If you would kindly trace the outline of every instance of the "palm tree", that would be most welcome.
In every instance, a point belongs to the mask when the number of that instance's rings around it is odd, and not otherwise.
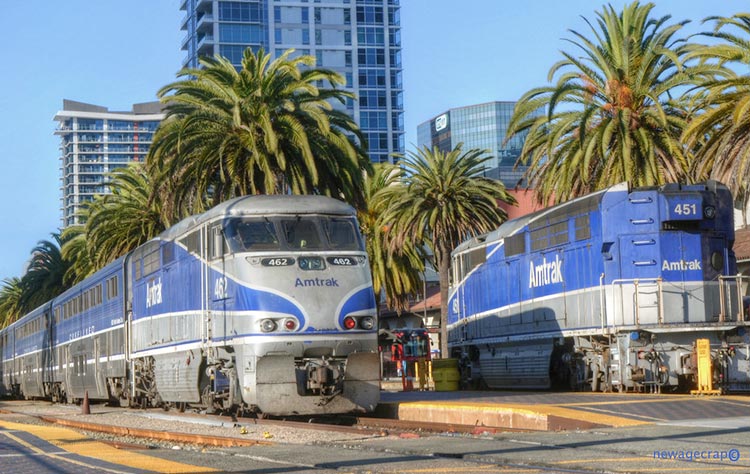
[[[559,202],[624,181],[636,186],[654,185],[687,178],[690,161],[679,139],[685,124],[685,104],[672,98],[683,86],[696,83],[699,79],[723,73],[723,69],[707,63],[685,64],[686,56],[694,46],[677,36],[686,21],[668,25],[669,16],[651,18],[652,5],[632,2],[618,14],[611,5],[598,12],[595,25],[584,18],[590,29],[591,39],[573,29],[571,44],[578,49],[578,54],[563,52],[564,58],[550,69],[548,78],[550,82],[557,76],[556,84],[530,90],[519,100],[509,125],[508,136],[528,132],[518,163],[530,165],[526,178],[535,187],[540,202]]]
[[[64,228],[61,233],[61,239],[63,243],[61,250],[62,257],[71,263],[70,267],[64,277],[64,283],[71,286],[76,284],[95,272],[92,253],[96,250],[89,243],[86,237],[85,226],[81,225],[75,225]],[[81,212],[82,218],[85,220],[87,216],[86,206],[84,206]]]
[[[141,164],[131,164],[130,166],[117,170],[111,174],[111,194],[97,196],[85,209],[85,237],[88,248],[86,254],[91,260],[91,269],[97,270],[159,234],[167,227],[157,200],[151,200],[153,187],[146,169]],[[71,250],[69,254],[84,253],[81,249]],[[77,245],[81,244],[73,241]]]
[[[64,277],[71,263],[63,258],[60,250],[61,240],[59,233],[52,233],[53,240],[42,240],[33,248],[31,259],[26,272],[21,280],[22,295],[20,301],[24,314],[65,291],[69,286],[64,283]]]
[[[498,206],[498,202],[515,203],[514,198],[507,193],[502,183],[483,177],[484,164],[492,157],[479,150],[463,151],[460,144],[448,153],[426,147],[407,154],[400,163],[404,171],[400,184],[384,187],[376,198],[384,200],[387,206],[380,217],[379,226],[390,226],[389,250],[393,252],[409,243],[418,247],[425,246],[432,250],[439,276],[441,299],[441,355],[447,358],[447,308],[451,251],[460,243],[469,237],[486,232],[496,227],[508,217]]]
[[[745,210],[750,196],[747,184],[750,177],[750,75],[734,75],[701,83],[700,108],[704,113],[696,117],[685,130],[684,137],[687,146],[696,149],[695,179],[713,178],[726,183],[743,204]],[[693,55],[704,60],[718,60],[720,64],[735,63],[750,65],[750,13],[740,13],[729,18],[719,17],[710,17],[703,21],[715,21],[715,26],[712,32],[702,34],[723,40],[719,43],[705,46],[695,51]]]
[[[255,55],[249,48],[244,54],[239,72],[225,57],[202,58],[200,69],[184,69],[177,75],[186,79],[165,86],[159,93],[166,106],[167,116],[156,133],[147,163],[167,207],[192,213],[237,195],[265,193],[319,194],[340,197],[359,208],[364,206],[363,185],[364,171],[370,171],[370,163],[364,150],[364,140],[354,121],[346,114],[333,108],[332,101],[344,102],[353,95],[335,87],[343,82],[343,77],[331,71],[314,68],[314,58],[310,56],[291,57],[293,50],[288,50],[274,61],[261,48]],[[175,182],[168,193],[162,191],[171,182]],[[315,85],[329,83],[332,88]]]
[[[3,279],[0,289],[0,328],[4,328],[11,324],[22,316],[26,311],[22,304],[23,294],[23,288],[21,278],[17,277]]]
[[[420,275],[424,269],[424,258],[412,241],[406,241],[403,246],[389,253],[389,229],[378,224],[379,218],[387,206],[386,200],[380,198],[380,193],[386,188],[397,185],[402,177],[402,170],[396,166],[383,163],[374,166],[374,172],[366,177],[364,191],[368,209],[358,211],[358,218],[366,244],[373,280],[373,287],[376,295],[385,294],[387,307],[400,312],[408,308],[411,296],[415,296],[421,287]]]

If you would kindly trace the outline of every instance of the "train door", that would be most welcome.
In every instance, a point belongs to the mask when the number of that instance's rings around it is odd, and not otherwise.
[[[19,358],[21,362],[20,367],[20,385],[21,391],[27,398],[31,393],[31,384],[29,379],[31,375],[32,366],[29,361],[30,356],[27,356]]]
[[[87,387],[85,378],[88,370],[87,365],[87,355],[84,345],[77,341],[74,345],[68,346],[68,360],[69,362],[67,390],[69,401],[74,398],[83,398]]]
[[[42,361],[41,368],[42,372],[41,376],[43,384],[44,396],[50,396],[55,379],[55,352],[53,346],[54,342],[53,335],[53,331],[55,326],[54,319],[51,309],[44,313],[43,319],[44,325],[42,337]]]
[[[60,353],[61,367],[64,366],[63,375],[64,390],[67,399],[66,402],[72,402],[72,373],[73,369],[71,356],[70,345],[60,346]]]
[[[31,397],[41,397],[43,394],[41,388],[41,373],[40,354],[36,352],[35,354],[29,355],[23,358],[23,366],[22,389],[24,395],[27,399]]]
[[[217,222],[208,227],[208,254],[207,265],[209,274],[207,299],[211,320],[211,335],[214,340],[225,341],[226,337],[232,333],[233,325],[227,314],[229,299],[225,256],[227,248],[221,223]]]
[[[658,234],[639,233],[635,234],[621,235],[619,239],[620,265],[620,279],[613,281],[613,287],[615,294],[615,311],[620,314],[616,320],[617,325],[627,325],[654,324],[663,320],[662,309],[661,261],[659,239]],[[679,311],[681,307],[674,307],[672,311]]]
[[[102,344],[102,339],[98,335],[93,337],[93,367],[93,374],[96,392],[99,396],[103,397],[107,395],[107,391],[104,373],[101,361],[102,356],[104,352]]]
[[[209,284],[210,274],[210,267],[208,263],[208,226],[202,226],[199,230],[198,252],[200,269],[200,299],[201,329],[201,337],[204,353],[207,353],[212,341],[212,328],[210,311],[209,306],[210,301],[209,296],[211,284]]]
[[[14,395],[17,395],[18,393],[21,382],[21,376],[20,372],[21,364],[21,359],[18,355],[17,348],[17,339],[18,335],[15,329],[13,329],[13,343],[11,351],[12,358],[11,365],[11,385],[13,388]]]

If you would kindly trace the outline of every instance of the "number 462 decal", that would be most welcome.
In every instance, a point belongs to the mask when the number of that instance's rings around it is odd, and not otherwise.
[[[217,300],[228,299],[228,283],[226,277],[217,277],[215,281],[214,290],[214,299]]]

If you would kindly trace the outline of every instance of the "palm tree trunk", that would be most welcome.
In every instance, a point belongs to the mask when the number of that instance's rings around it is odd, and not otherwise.
[[[450,279],[450,251],[443,249],[438,250],[439,256],[438,266],[441,306],[440,331],[440,344],[441,358],[446,358],[450,357],[448,350],[448,302]]]

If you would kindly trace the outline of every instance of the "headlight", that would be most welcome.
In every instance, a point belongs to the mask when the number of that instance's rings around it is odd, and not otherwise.
[[[716,251],[711,254],[711,266],[712,266],[714,270],[719,271],[723,270],[724,266],[724,259],[722,254]]]
[[[325,270],[325,264],[323,259],[319,257],[300,257],[298,260],[299,268],[303,270]]]
[[[276,324],[274,320],[270,319],[265,319],[260,322],[261,330],[261,331],[266,333],[274,331],[276,328]]]
[[[297,328],[297,324],[296,320],[290,318],[286,318],[288,319],[285,319],[283,325],[286,330],[291,331],[295,330]]]
[[[375,323],[375,319],[370,316],[366,316],[360,319],[360,327],[365,330],[369,330],[373,329]]]
[[[344,319],[343,324],[345,329],[350,330],[355,328],[357,324],[356,320],[353,317],[349,316]]]

